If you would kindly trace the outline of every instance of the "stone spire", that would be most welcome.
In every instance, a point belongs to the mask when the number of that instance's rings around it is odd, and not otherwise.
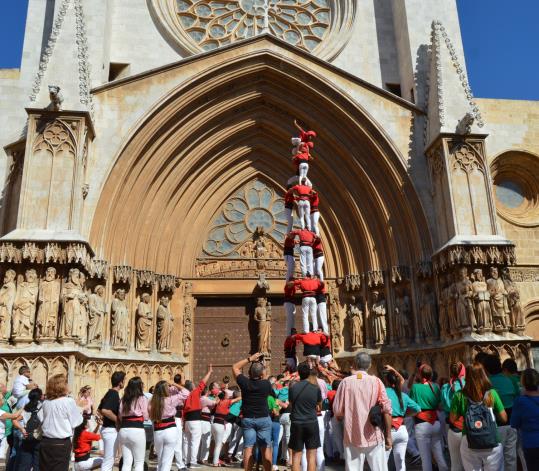
[[[479,109],[473,98],[464,67],[460,62],[458,56],[445,28],[440,21],[435,20],[432,24],[430,73],[429,78],[428,107],[428,117],[426,143],[428,148],[440,134],[485,134],[483,120]]]

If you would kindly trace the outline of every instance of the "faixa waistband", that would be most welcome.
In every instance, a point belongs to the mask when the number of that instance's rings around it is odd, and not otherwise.
[[[176,427],[176,422],[174,417],[171,417],[163,419],[160,421],[154,421],[153,423],[154,429],[155,431],[159,431],[174,427]]]
[[[120,428],[144,428],[144,417],[142,416],[126,416],[121,418]]]
[[[210,413],[202,412],[201,415],[201,419],[202,421],[211,422],[212,418]]]

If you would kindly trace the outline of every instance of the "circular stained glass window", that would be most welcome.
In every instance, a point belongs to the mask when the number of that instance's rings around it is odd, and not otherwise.
[[[216,47],[247,38],[266,32],[270,33],[293,45],[312,52],[322,41],[328,31],[330,24],[331,12],[329,0],[176,0],[176,13],[182,27],[191,39],[203,50],[210,50]]]
[[[514,209],[520,207],[525,201],[525,197],[522,189],[520,185],[513,181],[509,181],[505,180],[507,181],[502,181],[496,184],[495,189],[496,193],[496,197],[499,202],[508,208]]]

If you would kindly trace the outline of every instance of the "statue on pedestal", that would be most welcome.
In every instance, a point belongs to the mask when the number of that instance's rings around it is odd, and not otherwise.
[[[459,325],[457,312],[456,307],[457,302],[458,298],[458,291],[457,284],[454,280],[454,277],[452,273],[447,273],[447,313],[450,330],[450,335],[456,338],[459,334]]]
[[[331,325],[331,336],[333,348],[333,352],[337,353],[343,350],[343,337],[342,333],[343,325],[339,311],[334,311],[336,312],[332,312],[330,321]]]
[[[476,324],[472,301],[473,292],[472,288],[472,284],[468,277],[468,272],[466,267],[461,267],[459,270],[459,278],[456,284],[456,300],[457,298],[456,310],[459,328],[465,328],[470,333],[475,328]]]
[[[436,306],[435,295],[429,283],[424,283],[421,290],[420,307],[420,320],[423,330],[424,335],[428,342],[437,337],[438,335],[438,330],[436,322]]]
[[[106,304],[104,299],[105,289],[103,285],[97,285],[94,289],[94,293],[90,295],[89,299],[88,322],[88,345],[97,345],[101,344],[103,335],[103,322],[106,312]]]
[[[16,272],[9,268],[5,273],[2,287],[0,289],[0,341],[8,341],[11,335],[11,323],[14,303],[16,295],[16,287],[15,282]]]
[[[82,323],[81,316],[81,300],[84,300],[85,295],[83,292],[81,285],[80,271],[76,268],[69,269],[68,280],[64,286],[62,297],[63,305],[63,315],[60,324],[60,333],[59,337],[64,340],[73,339],[80,339],[82,330],[81,327]]]
[[[126,293],[124,289],[118,289],[115,293],[114,298],[111,304],[111,344],[113,348],[120,349],[126,349],[128,345],[129,333],[129,315],[127,305],[125,301]]]
[[[171,338],[173,330],[173,323],[174,319],[169,307],[169,300],[168,296],[162,296],[157,311],[157,347],[159,351],[164,352],[170,351]]]
[[[79,275],[80,285],[81,291],[79,299],[80,307],[80,315],[77,322],[79,342],[84,345],[87,343],[88,323],[88,297],[85,290],[86,279],[86,275],[81,271]]]
[[[183,354],[185,357],[189,356],[191,351],[190,347],[192,339],[192,317],[196,304],[196,300],[192,296],[192,285],[190,282],[186,282],[185,289],[185,304],[184,308],[183,329]]]
[[[484,279],[482,269],[474,269],[474,282],[472,283],[473,299],[475,306],[477,325],[477,329],[479,333],[487,332],[492,330],[492,318],[490,302],[490,294],[487,288],[487,284]]]
[[[448,313],[449,291],[449,286],[445,277],[442,275],[439,280],[439,297],[438,301],[439,311],[440,338],[444,339],[450,336],[450,326]]]
[[[504,285],[507,295],[508,306],[510,311],[510,323],[514,332],[522,332],[525,328],[525,318],[520,299],[520,294],[516,284],[512,281],[509,269],[507,267],[503,269],[502,274]]]
[[[411,336],[410,326],[411,310],[411,306],[410,299],[405,290],[403,289],[398,294],[395,301],[395,330],[394,334],[400,345],[406,345]]]
[[[351,302],[348,308],[347,315],[350,325],[351,346],[352,350],[356,350],[363,347],[363,337],[362,333],[363,319],[363,311],[361,307],[361,304],[357,302],[355,296],[351,296]]]
[[[36,306],[38,294],[38,287],[37,274],[34,269],[28,269],[25,273],[25,280],[18,285],[15,299],[13,307],[13,317],[12,338],[15,340],[31,340],[33,337],[34,323],[36,311]]]
[[[258,323],[258,351],[265,354],[269,354],[271,351],[270,345],[271,331],[271,310],[268,306],[267,298],[259,297],[257,300],[257,306],[254,313],[254,318]]]
[[[377,291],[372,291],[372,304],[370,309],[373,320],[373,328],[374,342],[377,347],[382,346],[385,342],[387,330],[386,325],[386,303],[384,299],[380,297],[380,293]]]
[[[45,274],[45,278],[40,283],[38,299],[39,303],[36,325],[36,339],[40,340],[47,339],[56,339],[58,314],[60,300],[60,280],[56,278],[56,269],[53,267],[47,267]]]
[[[487,280],[487,287],[490,294],[490,299],[491,309],[494,327],[494,332],[502,332],[507,330],[507,319],[509,312],[507,297],[507,292],[503,281],[499,278],[498,269],[495,267],[490,267],[490,276],[492,277]]]
[[[147,293],[143,293],[141,296],[141,300],[138,304],[136,318],[136,327],[135,346],[137,351],[149,351],[151,347],[152,333],[152,322],[153,316],[150,304],[151,296]]]

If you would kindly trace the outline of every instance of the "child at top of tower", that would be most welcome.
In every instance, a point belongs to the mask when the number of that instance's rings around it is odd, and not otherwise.
[[[293,159],[296,163],[296,157],[304,161],[313,160],[312,156],[310,156],[310,150],[314,148],[314,144],[313,139],[317,137],[316,132],[311,130],[305,131],[294,119],[294,124],[296,128],[300,131],[299,137],[292,137],[291,141],[293,146],[292,153],[294,157]]]
[[[312,149],[314,146],[313,139],[317,137],[317,133],[315,131],[311,130],[306,131],[301,127],[297,121],[298,120],[294,120],[294,124],[297,129],[298,129],[300,133],[299,138],[301,142],[306,143],[308,147]]]

